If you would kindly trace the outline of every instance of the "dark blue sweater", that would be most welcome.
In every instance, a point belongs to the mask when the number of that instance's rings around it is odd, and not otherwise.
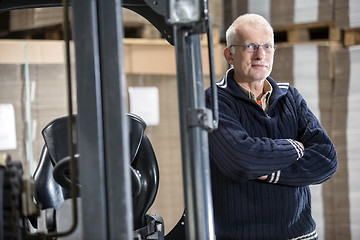
[[[222,80],[218,84],[219,118],[219,128],[213,132],[209,134],[209,145],[214,208],[215,229],[217,240],[228,239],[250,240],[255,239],[272,239],[276,240],[295,239],[317,239],[316,226],[311,214],[311,197],[309,185],[322,183],[328,179],[337,171],[337,155],[332,142],[298,91],[287,84],[276,83],[272,78],[267,78],[273,88],[268,113],[264,112],[259,104],[247,97],[239,88],[233,77],[233,69],[230,69]],[[206,93],[207,104],[210,108],[209,98],[211,93],[207,88]],[[267,181],[257,181],[257,177],[268,175]],[[294,140],[301,142],[306,146],[304,151]]]

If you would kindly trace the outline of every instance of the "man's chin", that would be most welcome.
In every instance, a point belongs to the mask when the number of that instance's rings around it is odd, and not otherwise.
[[[262,81],[266,79],[269,75],[267,74],[260,74],[262,75],[258,75],[252,76],[253,81]]]

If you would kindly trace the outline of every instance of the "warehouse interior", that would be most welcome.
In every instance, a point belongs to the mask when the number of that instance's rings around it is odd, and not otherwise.
[[[336,175],[322,185],[312,186],[313,212],[317,225],[319,239],[334,240],[360,239],[360,185],[357,179],[357,174],[360,170],[359,149],[360,128],[357,122],[360,116],[360,82],[357,78],[360,72],[360,2],[353,0],[216,0],[209,0],[209,7],[212,18],[216,77],[219,81],[229,67],[222,56],[225,43],[225,30],[236,17],[245,13],[257,13],[263,15],[274,28],[276,49],[274,67],[271,75],[277,82],[288,82],[299,90],[334,142],[338,155],[339,166]],[[66,115],[68,111],[62,17],[62,9],[58,7],[14,10],[0,14],[0,153],[5,153],[22,162],[25,174],[31,175],[37,166],[44,143],[41,130],[53,120]],[[184,210],[184,198],[183,187],[175,54],[174,49],[148,21],[128,9],[123,9],[124,37],[124,66],[127,80],[128,112],[139,114],[147,123],[146,133],[152,144],[159,165],[160,175],[160,184],[156,199],[149,212],[158,214],[164,218],[166,232],[172,229],[178,221]],[[201,41],[203,49],[204,86],[209,86],[209,72],[206,49],[207,43],[205,38]],[[76,91],[73,90],[73,105],[76,113]]]

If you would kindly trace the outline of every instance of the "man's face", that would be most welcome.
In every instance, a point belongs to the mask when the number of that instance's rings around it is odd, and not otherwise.
[[[244,48],[241,46],[233,46],[232,48],[236,48],[234,53],[232,53],[231,48],[228,47],[224,50],[224,55],[228,62],[234,66],[235,74],[236,81],[241,82],[251,82],[263,80],[270,75],[272,69],[274,53],[273,49],[269,52],[265,52],[263,46],[259,47],[257,51],[251,52],[244,51]],[[235,45],[244,45],[254,43],[259,45],[268,44],[273,46],[272,32],[267,29],[257,29],[251,26],[247,25],[239,26],[238,37],[238,41]]]

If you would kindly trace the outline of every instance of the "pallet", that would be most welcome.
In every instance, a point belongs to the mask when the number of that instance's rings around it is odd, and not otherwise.
[[[344,30],[344,46],[348,47],[351,46],[356,45],[360,45],[360,28],[354,28],[352,29],[348,29]]]
[[[341,41],[341,31],[337,28],[333,22],[319,22],[321,23],[316,23],[300,24],[288,26],[274,27],[275,42],[279,43],[280,42],[298,43],[316,41]]]

